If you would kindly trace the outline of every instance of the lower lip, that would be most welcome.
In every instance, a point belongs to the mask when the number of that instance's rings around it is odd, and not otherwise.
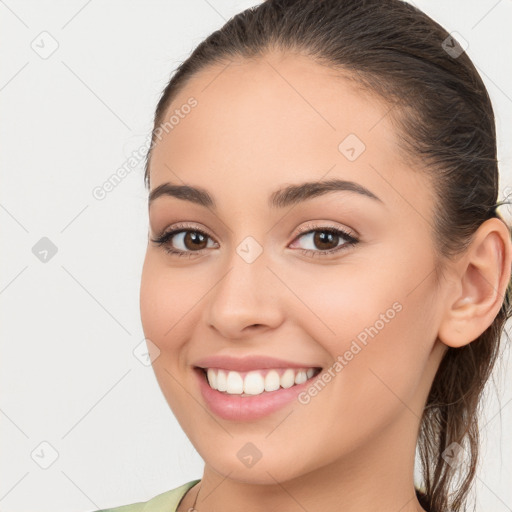
[[[303,383],[295,385],[289,388],[281,388],[275,391],[269,392],[263,392],[262,394],[251,396],[243,396],[222,392],[212,389],[208,383],[205,375],[202,370],[194,369],[199,379],[199,385],[202,396],[210,410],[215,414],[223,419],[235,421],[252,421],[266,416],[280,409],[286,405],[294,401],[300,393],[310,386],[312,382],[316,379],[316,375]]]

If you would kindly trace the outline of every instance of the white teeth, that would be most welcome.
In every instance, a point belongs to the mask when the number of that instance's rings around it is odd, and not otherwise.
[[[243,380],[240,374],[233,371],[229,371],[227,378],[227,387],[226,391],[230,394],[243,394]]]
[[[265,387],[264,378],[258,371],[248,372],[243,382],[243,389],[244,393],[254,395],[260,394],[264,391]]]
[[[216,373],[213,369],[209,368],[208,370],[207,368],[207,378],[209,383],[212,388],[217,389],[217,377]]]
[[[226,373],[222,370],[217,371],[216,388],[219,391],[226,391],[227,389],[227,382]],[[211,382],[210,385],[212,385]]]
[[[301,384],[307,380],[307,372],[303,371],[298,371],[295,377],[295,384]]]
[[[280,379],[280,385],[284,388],[288,388],[294,385],[295,377],[295,373],[293,369],[289,368],[283,374]]]
[[[265,391],[269,392],[272,391],[278,390],[280,386],[280,378],[278,372],[274,370],[270,370],[265,377]]]
[[[287,368],[281,375],[274,369],[262,371],[256,370],[241,374],[239,372],[208,368],[207,371],[207,379],[211,388],[230,394],[235,394],[258,395],[264,392],[277,391],[280,387],[286,389],[291,387],[296,384],[301,384],[316,374],[315,368],[303,369],[297,369]]]

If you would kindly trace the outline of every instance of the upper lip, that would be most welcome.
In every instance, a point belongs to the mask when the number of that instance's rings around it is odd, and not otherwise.
[[[219,368],[236,371],[243,372],[260,369],[281,368],[319,368],[321,367],[310,363],[300,363],[271,357],[262,355],[253,355],[241,358],[224,355],[214,355],[197,360],[194,366],[202,368]]]

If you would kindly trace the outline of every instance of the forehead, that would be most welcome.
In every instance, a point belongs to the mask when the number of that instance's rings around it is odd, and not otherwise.
[[[400,203],[404,195],[416,194],[410,201],[427,211],[431,198],[426,188],[423,173],[414,172],[404,161],[398,148],[398,136],[390,115],[390,105],[361,88],[355,81],[302,55],[270,54],[257,59],[227,62],[206,68],[192,77],[167,109],[163,122],[174,116],[172,127],[162,132],[162,136],[153,149],[150,171],[152,189],[167,181],[191,183],[232,194],[252,196],[257,193],[267,194],[281,184],[331,177],[357,181],[392,202]],[[196,106],[188,108],[191,97]]]

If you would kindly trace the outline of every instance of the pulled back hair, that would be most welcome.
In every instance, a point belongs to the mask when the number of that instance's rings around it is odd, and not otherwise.
[[[494,113],[487,91],[473,63],[447,31],[417,8],[400,0],[266,0],[260,5],[247,9],[228,20],[223,27],[209,35],[174,72],[156,107],[150,152],[146,155],[145,182],[149,189],[151,150],[156,141],[155,131],[161,124],[172,101],[196,73],[215,64],[226,64],[235,59],[250,59],[262,57],[274,50],[305,55],[316,62],[338,71],[381,98],[390,107],[389,116],[396,125],[402,151],[430,179],[435,193],[432,235],[438,261],[453,259],[467,249],[478,227],[491,216],[503,219],[497,211],[499,183]],[[511,316],[511,285],[509,281],[500,311],[493,322],[478,338],[459,348],[448,348],[435,376],[420,423],[417,448],[421,463],[423,490],[417,492],[421,505],[431,512],[467,510],[468,493],[474,479],[478,461],[479,441],[478,415],[483,392],[500,351],[500,343],[506,320]],[[455,465],[449,460],[453,449],[466,458]]]

